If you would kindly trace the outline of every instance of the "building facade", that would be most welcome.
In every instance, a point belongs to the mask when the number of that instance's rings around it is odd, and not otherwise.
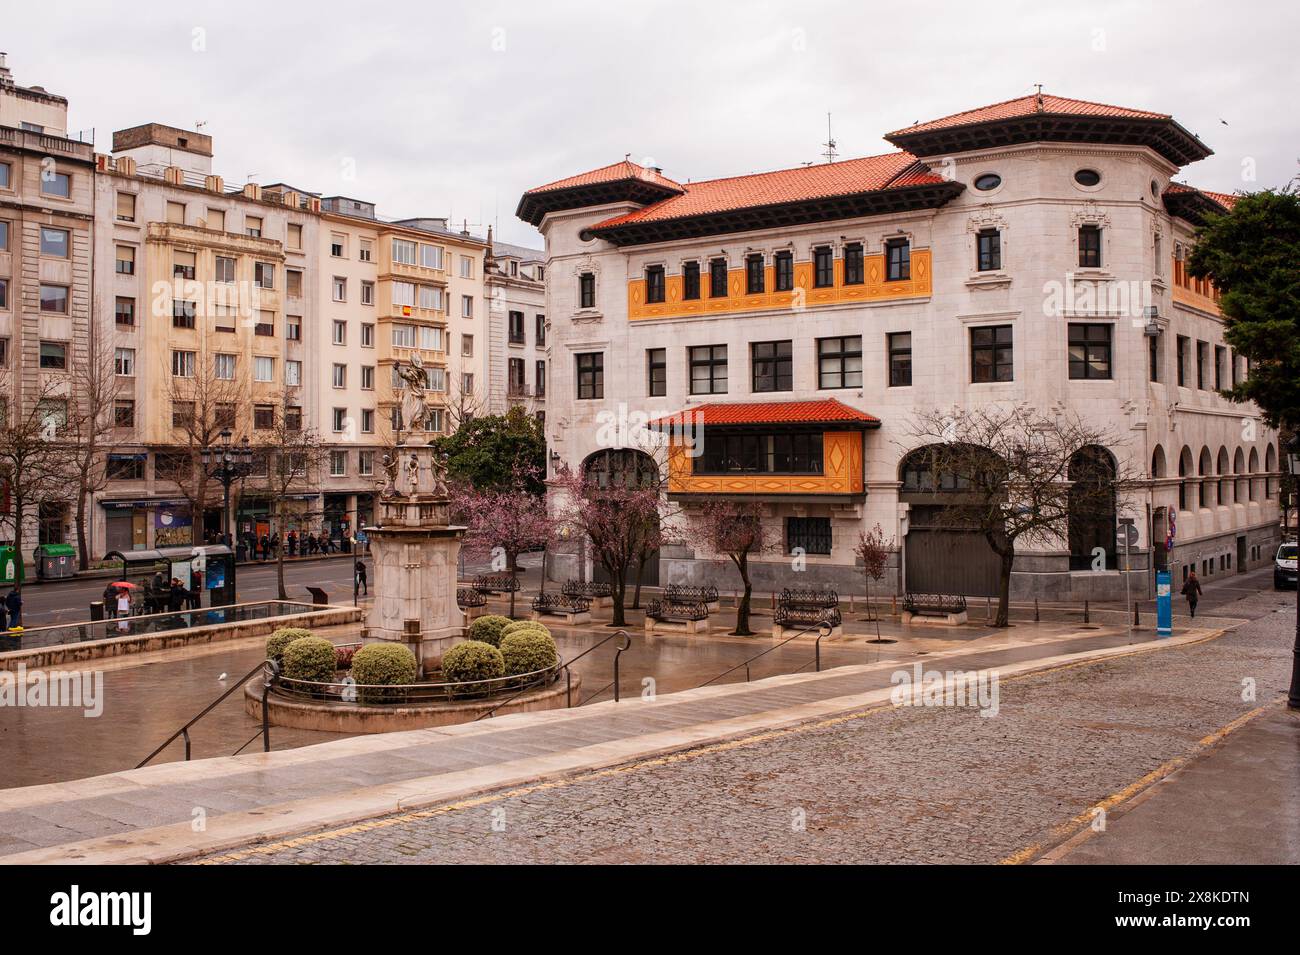
[[[548,363],[544,251],[492,240],[485,281],[490,320],[488,341],[490,413],[501,414],[511,407],[521,407],[544,420]]]
[[[94,145],[67,137],[67,100],[38,86],[26,87],[16,84],[0,53],[0,421],[19,421],[37,412],[55,422],[67,421],[68,400],[77,375],[85,372],[95,347],[91,337],[94,203]],[[34,501],[25,519],[24,538],[31,545],[72,540],[74,507],[68,499]],[[0,535],[13,538],[11,499],[5,476],[6,528]]]
[[[1239,573],[1269,560],[1278,534],[1278,441],[1250,409],[1217,393],[1249,371],[1227,345],[1212,286],[1188,280],[1182,265],[1201,217],[1234,201],[1172,180],[1210,150],[1169,116],[1038,94],[889,133],[898,153],[728,179],[684,183],[626,161],[525,192],[517,212],[545,235],[551,362],[547,431],[553,461],[606,474],[653,460],[679,513],[674,542],[659,554],[659,581],[736,583],[733,571],[689,534],[692,513],[719,495],[760,502],[780,552],[761,559],[753,575],[760,590],[799,585],[790,555],[805,557],[807,582],[862,592],[862,573],[853,552],[860,533],[879,525],[896,548],[884,589],[995,594],[997,563],[982,537],[944,526],[915,428],[916,415],[944,408],[1023,405],[1077,419],[1114,437],[1093,455],[1117,474],[1141,477],[1107,521],[1064,529],[1056,543],[1018,549],[1012,584],[1013,597],[1123,598],[1125,566],[1135,594],[1148,593],[1156,567]],[[639,423],[677,416],[696,429],[696,457],[637,428]],[[556,578],[592,573],[589,560],[577,553],[554,561]],[[1140,536],[1126,557],[1116,545],[1115,521],[1133,518]]]

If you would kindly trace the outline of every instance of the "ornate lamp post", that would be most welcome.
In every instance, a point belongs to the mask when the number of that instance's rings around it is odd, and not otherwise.
[[[1293,648],[1293,666],[1288,698],[1288,706],[1293,709],[1300,709],[1300,577],[1297,581],[1297,629],[1295,642]],[[1300,488],[1300,438],[1300,434],[1295,434],[1285,447],[1293,488]]]
[[[224,539],[234,552],[234,540],[230,524],[230,491],[233,483],[252,472],[252,451],[248,438],[244,437],[238,445],[231,446],[232,433],[229,428],[223,428],[219,435],[220,445],[201,449],[201,463],[207,475],[221,483],[224,491],[222,524]],[[235,593],[235,563],[232,559],[229,593]]]

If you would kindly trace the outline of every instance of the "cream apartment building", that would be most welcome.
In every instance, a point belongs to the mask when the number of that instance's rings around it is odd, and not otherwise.
[[[263,441],[281,416],[303,418],[317,383],[309,373],[308,351],[325,331],[319,326],[316,270],[320,200],[284,186],[230,185],[212,171],[212,141],[204,134],[154,123],[115,132],[112,155],[97,156],[95,187],[95,321],[98,337],[113,350],[117,389],[107,486],[96,496],[94,552],[184,544],[221,530],[221,487],[211,481],[201,507],[196,509],[195,452],[221,427],[229,427],[235,440]],[[233,514],[238,535],[267,533],[274,504],[266,487],[264,463],[237,487]],[[304,522],[320,511],[316,488],[303,486]]]
[[[53,422],[66,421],[67,399],[76,373],[84,371],[94,350],[103,346],[91,336],[94,194],[93,145],[67,136],[67,100],[38,86],[18,86],[0,53],[0,415],[17,420],[43,399]],[[74,541],[72,496],[65,499],[35,502],[25,521],[24,540],[29,545]],[[11,540],[14,534],[11,514],[0,515],[0,539]]]
[[[551,376],[546,434],[553,458],[602,477],[648,465],[661,469],[670,500],[681,508],[678,542],[664,548],[651,574],[663,582],[735,582],[727,563],[689,536],[689,521],[702,502],[721,496],[759,501],[779,547],[754,570],[759,589],[821,585],[862,592],[853,550],[859,534],[879,524],[897,548],[885,586],[900,591],[995,594],[997,564],[982,538],[944,526],[912,418],[917,410],[1019,403],[1078,417],[1112,435],[1109,445],[1087,452],[1105,467],[1142,478],[1105,521],[1076,522],[1052,545],[1021,549],[1016,561],[1012,596],[1072,599],[1123,597],[1125,564],[1114,534],[1119,516],[1132,516],[1140,534],[1127,565],[1134,593],[1148,594],[1155,568],[1170,566],[1177,582],[1193,566],[1205,575],[1241,572],[1269,561],[1278,533],[1278,439],[1252,412],[1216,393],[1249,371],[1226,344],[1212,286],[1188,281],[1182,266],[1201,215],[1228,208],[1234,199],[1174,181],[1211,150],[1168,115],[1040,94],[985,107],[889,133],[897,153],[720,180],[688,181],[625,161],[531,189],[517,211],[545,235]],[[636,438],[637,423],[686,415],[702,441],[702,455]],[[593,572],[589,559],[577,552],[554,562],[556,579]],[[790,554],[806,556],[806,577],[792,573]]]

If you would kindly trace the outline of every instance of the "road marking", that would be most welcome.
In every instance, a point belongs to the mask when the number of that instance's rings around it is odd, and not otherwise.
[[[1051,838],[1028,845],[1000,861],[1001,865],[1017,865],[1025,863],[1042,853],[1044,861],[1054,862],[1093,836],[1091,824],[1099,811],[1109,812],[1122,804],[1130,801],[1159,782],[1205,754],[1232,734],[1270,710],[1280,706],[1284,698],[1279,697],[1236,718],[1198,741],[1191,753],[1171,759],[1131,784],[1106,797],[1070,820],[1053,828]]]
[[[228,852],[195,861],[201,865],[222,864],[393,827],[408,822],[432,818],[509,799],[672,764],[839,725],[897,708],[891,702],[864,708],[782,729],[762,732],[731,740],[595,771],[578,773],[524,786],[476,796],[433,808],[378,817],[346,826]],[[1090,665],[1104,665],[1139,654],[1165,648],[1158,644],[1135,644],[1129,652],[1101,660],[1085,660],[1059,664],[1048,668],[1015,674],[1002,678],[1005,683]],[[1169,649],[1179,649],[1208,642],[1222,636],[1224,631],[1220,630]],[[1078,820],[1091,821],[1091,808],[1066,825],[1071,825]]]

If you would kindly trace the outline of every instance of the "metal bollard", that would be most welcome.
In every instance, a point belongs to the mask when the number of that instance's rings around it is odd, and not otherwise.
[[[1140,621],[1139,604],[1135,601],[1133,605],[1133,625],[1136,627],[1140,626]]]
[[[1085,624],[1090,623],[1090,616],[1089,601],[1085,600],[1083,621]]]
[[[1035,598],[1034,603],[1034,621],[1039,623],[1040,619],[1039,603],[1038,598]]]

